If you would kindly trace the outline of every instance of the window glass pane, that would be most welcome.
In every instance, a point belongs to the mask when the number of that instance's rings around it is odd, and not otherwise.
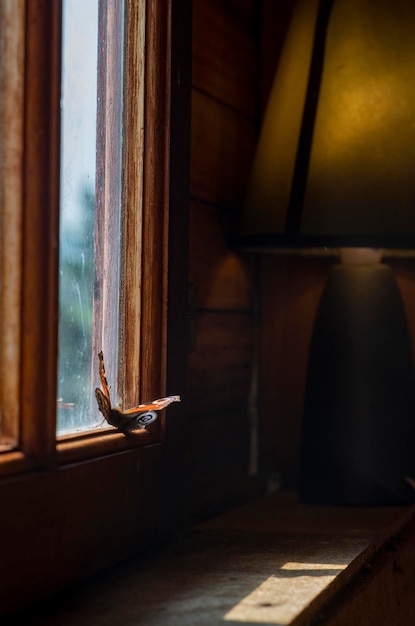
[[[63,9],[61,172],[60,295],[57,435],[99,427],[103,423],[95,402],[93,390],[97,382],[97,352],[111,345],[111,353],[106,355],[106,362],[116,364],[118,306],[121,175],[122,64],[122,1],[63,0]],[[116,399],[115,372],[107,366],[112,386],[112,397]],[[114,63],[120,65],[118,72],[110,71]],[[116,145],[110,140],[117,136]],[[111,84],[116,75],[116,85]],[[111,159],[108,165],[108,156],[111,152]]]

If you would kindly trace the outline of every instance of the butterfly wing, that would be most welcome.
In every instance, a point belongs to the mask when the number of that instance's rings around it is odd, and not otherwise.
[[[149,403],[140,405],[126,410],[122,412],[122,417],[129,421],[126,424],[126,429],[133,430],[139,428],[144,428],[148,425],[156,420],[158,416],[157,412],[165,408],[173,402],[180,401],[180,396],[170,396],[168,397],[162,398]]]
[[[143,428],[157,419],[157,412],[165,408],[171,403],[180,401],[180,396],[171,396],[155,400],[150,403],[144,404],[122,411],[116,408],[112,408],[108,384],[104,365],[103,352],[98,353],[99,361],[99,373],[102,389],[98,388],[95,389],[95,394],[99,410],[103,415],[107,422],[122,431],[128,431]]]
[[[137,423],[135,419],[124,415],[122,412],[117,409],[112,408],[106,396],[101,389],[97,388],[95,390],[95,394],[99,410],[103,415],[108,424],[124,432],[136,429],[143,427]]]
[[[98,355],[99,361],[99,374],[101,383],[103,390],[103,391],[107,399],[110,406],[111,408],[111,401],[110,397],[109,388],[107,381],[105,369],[103,356],[103,352],[101,350]]]
[[[180,402],[180,396],[170,396],[165,398],[157,399],[150,403],[140,405],[136,407],[128,409],[122,412],[125,415],[130,415],[152,411],[159,411],[165,408],[169,405],[174,402]]]
[[[135,428],[139,428],[144,429],[151,423],[157,420],[158,416],[157,412],[153,411],[147,411],[143,413],[139,413],[134,417],[129,418],[135,423]]]
[[[99,410],[103,415],[106,421],[110,423],[111,407],[110,401],[107,397],[102,391],[101,389],[97,388],[95,390],[95,395],[97,402]]]

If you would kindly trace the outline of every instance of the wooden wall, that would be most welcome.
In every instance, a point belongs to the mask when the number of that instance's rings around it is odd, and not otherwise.
[[[189,498],[192,517],[198,518],[212,513],[262,485],[248,476],[250,448],[250,427],[247,409],[256,347],[260,354],[258,467],[260,476],[280,471],[288,484],[295,482],[298,458],[298,442],[308,345],[316,306],[327,270],[327,261],[266,257],[259,260],[230,250],[227,240],[237,217],[255,147],[257,133],[292,10],[292,0],[193,0],[193,72],[189,283],[196,285],[195,350],[188,357],[188,388],[187,393]],[[254,346],[255,325],[254,310],[260,301],[260,333]],[[258,271],[262,279],[255,280]]]
[[[317,275],[303,271],[296,261],[266,258],[260,260],[238,254],[227,247],[227,239],[237,217],[255,147],[257,133],[293,7],[292,0],[193,0],[193,74],[189,282],[197,287],[196,339],[195,350],[188,359],[189,387],[187,394],[189,422],[188,436],[191,513],[202,517],[251,487],[248,471],[250,448],[250,427],[247,409],[256,347],[260,350],[259,410],[260,428],[258,446],[260,475],[279,471],[295,478],[301,403],[301,386],[304,376],[308,334],[321,283],[321,269],[317,261]],[[254,306],[261,299],[260,337],[254,346],[255,321]],[[289,302],[296,308],[297,294],[301,294],[300,309],[291,321]],[[254,279],[259,264],[262,288]],[[305,321],[299,319],[305,308]]]
[[[188,357],[188,389],[187,393],[189,493],[193,515],[203,517],[249,489],[248,471],[250,430],[247,409],[254,359],[254,304],[259,304],[259,469],[262,476],[280,472],[284,486],[295,486],[297,482],[300,433],[305,379],[312,328],[320,295],[333,259],[271,256],[264,256],[258,261],[230,250],[227,240],[237,216],[255,146],[257,132],[294,5],[291,0],[194,0],[190,238],[190,261],[189,282],[197,285],[195,350]],[[396,260],[392,265],[403,296],[415,347],[415,260]],[[260,278],[255,286],[255,262]]]
[[[249,430],[247,403],[251,380],[253,348],[253,292],[254,258],[245,258],[229,248],[228,242],[246,182],[256,141],[256,19],[255,0],[193,0],[193,70],[192,105],[191,182],[189,283],[196,285],[195,346],[188,360],[188,389],[187,394],[189,499],[192,504],[191,517],[199,518],[216,511],[234,501],[246,488],[249,454]]]

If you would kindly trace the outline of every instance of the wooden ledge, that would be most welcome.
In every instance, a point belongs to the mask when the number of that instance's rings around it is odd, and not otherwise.
[[[294,493],[281,492],[228,513],[196,527],[187,536],[173,542],[163,549],[140,557],[60,596],[30,615],[30,624],[73,626],[116,623],[122,626],[144,624],[148,626],[204,625],[208,626],[253,624],[284,625],[372,623],[407,624],[405,616],[413,614],[411,595],[415,573],[415,517],[413,508],[350,508],[305,506],[299,503]]]

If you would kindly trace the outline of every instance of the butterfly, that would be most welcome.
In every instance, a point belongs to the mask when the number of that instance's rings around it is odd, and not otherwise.
[[[99,361],[99,372],[102,388],[95,388],[95,395],[99,410],[103,415],[105,420],[111,425],[124,432],[140,429],[145,429],[147,425],[155,421],[158,417],[157,412],[165,408],[171,403],[180,401],[180,396],[171,396],[155,400],[151,403],[139,405],[139,406],[122,411],[112,407],[105,369],[102,350],[98,355]]]

